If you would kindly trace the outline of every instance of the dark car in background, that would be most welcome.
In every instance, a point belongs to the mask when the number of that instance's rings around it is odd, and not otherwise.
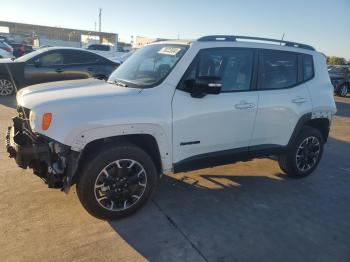
[[[21,56],[25,54],[25,45],[22,43],[9,43],[9,44],[13,49],[13,54],[16,58]]]
[[[73,48],[51,47],[49,48],[43,48],[20,57],[16,59],[3,59],[0,62],[0,96],[7,96],[15,93],[15,88],[14,81],[18,89],[31,85],[47,82],[90,78],[107,79],[112,72],[117,68],[118,64],[99,55],[83,49]]]
[[[334,91],[336,95],[342,96],[346,96],[350,90],[350,66],[347,66],[343,65],[341,66],[334,66],[330,67],[328,72],[333,86],[334,86]]]

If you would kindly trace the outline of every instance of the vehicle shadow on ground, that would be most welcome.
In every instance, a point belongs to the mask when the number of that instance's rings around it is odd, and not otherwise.
[[[348,171],[341,170],[341,162],[343,166],[350,147],[349,143],[330,138],[323,161],[312,176],[302,179],[291,179],[278,172],[269,177],[258,175],[265,170],[256,170],[249,173],[236,172],[234,165],[230,174],[222,174],[206,169],[192,173],[184,173],[163,177],[157,190],[151,201],[142,209],[130,217],[117,221],[109,222],[113,229],[131,246],[145,258],[151,261],[331,261],[341,261],[350,257],[348,246],[350,242],[350,212],[348,205],[350,199],[346,185],[350,183],[350,165],[345,161]],[[330,191],[329,188],[338,188]]]
[[[4,105],[4,106],[12,108],[16,108],[17,105],[16,100],[16,96],[14,95],[13,95],[6,97],[1,97],[0,95],[0,104]]]

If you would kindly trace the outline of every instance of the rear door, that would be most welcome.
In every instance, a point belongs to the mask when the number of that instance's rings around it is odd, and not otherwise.
[[[61,50],[52,50],[54,51],[49,51],[35,57],[31,59],[26,63],[24,67],[25,83],[26,85],[30,85],[34,84],[47,82],[65,80],[64,73],[64,58],[63,54]]]
[[[296,124],[301,117],[305,114],[312,111],[312,106],[307,87],[304,80],[303,63],[302,55],[297,53],[291,52],[272,50],[261,50],[259,58],[258,88],[259,100],[258,110],[256,120],[251,146],[262,145],[268,146],[281,145],[287,145]],[[305,74],[309,74],[309,78],[313,78],[313,63],[309,61]]]
[[[85,51],[79,50],[66,50],[64,54],[66,58],[65,71],[66,79],[82,79],[92,77],[103,78],[107,78],[115,68],[113,62],[105,58],[93,53]]]
[[[98,57],[98,56],[89,52],[77,50],[65,50],[64,54],[66,63],[65,64],[65,78],[70,80],[77,79],[82,79],[91,77],[95,75],[97,69]]]

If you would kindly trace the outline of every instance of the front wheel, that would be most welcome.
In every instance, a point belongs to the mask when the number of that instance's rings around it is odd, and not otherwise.
[[[92,159],[91,158],[83,171],[77,183],[77,194],[82,204],[90,214],[100,219],[111,220],[127,216],[133,213],[143,206],[151,194],[155,187],[158,179],[157,170],[150,156],[140,148],[132,144],[127,143],[105,149]]]
[[[8,96],[12,95],[15,91],[15,87],[11,80],[6,77],[4,77],[0,76],[0,96]]]
[[[307,176],[311,174],[316,168],[322,156],[323,152],[324,140],[322,135],[319,130],[311,127],[305,126],[294,142],[289,146],[288,151],[285,155],[281,155],[278,160],[280,167],[284,173],[291,177],[298,178],[302,178]]]

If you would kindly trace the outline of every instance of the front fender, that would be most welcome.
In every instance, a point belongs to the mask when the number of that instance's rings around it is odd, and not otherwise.
[[[138,135],[136,134],[150,135],[154,137],[157,143],[161,158],[163,170],[164,173],[170,172],[172,169],[172,159],[171,138],[163,128],[155,124],[124,124],[120,125],[116,125],[104,127],[98,127],[85,130],[79,133],[71,143],[71,149],[75,151],[82,151],[88,143],[101,139],[126,135]]]

